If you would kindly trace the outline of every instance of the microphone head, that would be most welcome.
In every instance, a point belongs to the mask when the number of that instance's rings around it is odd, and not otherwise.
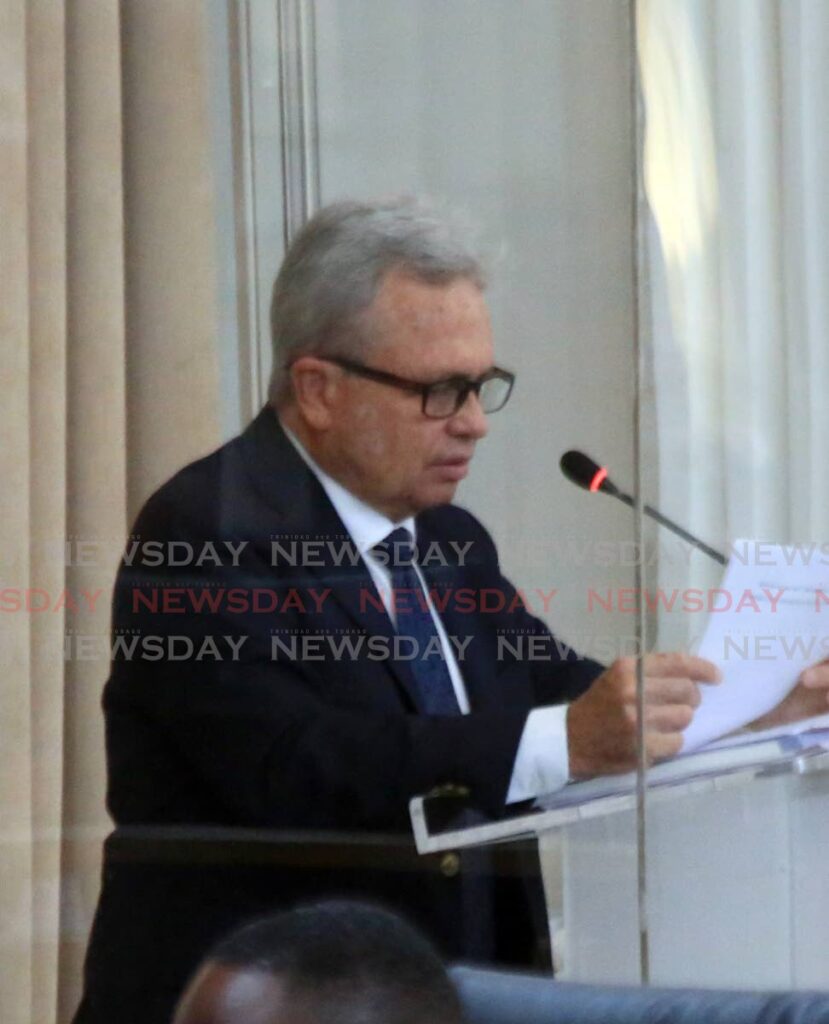
[[[606,468],[601,466],[584,453],[576,450],[569,450],[560,457],[560,469],[567,478],[576,485],[592,492],[601,491],[612,495],[618,493],[617,487],[609,480]]]

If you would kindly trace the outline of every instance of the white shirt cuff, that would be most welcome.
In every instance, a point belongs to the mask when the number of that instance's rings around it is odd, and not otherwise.
[[[569,781],[569,757],[566,724],[567,704],[533,709],[527,719],[516,754],[506,803],[511,803],[530,799],[558,790]]]

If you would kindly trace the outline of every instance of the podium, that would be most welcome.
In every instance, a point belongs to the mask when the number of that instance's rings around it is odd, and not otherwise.
[[[829,989],[829,752],[814,750],[767,764],[650,787],[646,797],[645,906],[651,985],[761,989]],[[462,810],[454,815],[435,798],[417,798],[410,808],[417,849],[423,854],[537,836],[545,890],[549,895],[562,887],[563,934],[551,936],[555,946],[564,946],[560,980],[612,984],[638,984],[641,980],[636,797],[633,792],[568,805],[566,789],[546,803],[500,821],[478,821]]]

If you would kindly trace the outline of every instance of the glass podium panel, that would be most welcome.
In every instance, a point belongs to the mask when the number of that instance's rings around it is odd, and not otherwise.
[[[826,407],[827,256],[821,239],[829,225],[826,179],[829,157],[823,126],[829,107],[829,77],[822,56],[829,41],[829,15],[824,5],[709,2],[639,3],[637,34],[642,113],[641,182],[647,205],[640,224],[640,532],[648,539],[643,588],[650,648],[704,653],[720,666],[724,682],[706,695],[685,740],[748,730],[737,742],[755,741],[759,770],[735,767],[739,746],[722,755],[715,788],[696,793],[691,783],[670,798],[650,777],[646,799],[645,900],[652,983],[740,988],[828,988],[829,972],[812,950],[825,947],[827,911],[820,855],[829,790],[820,732],[767,741],[761,752],[759,729],[775,726],[794,732],[798,719],[827,711],[825,692],[796,686],[804,668],[826,658],[826,629],[820,618],[826,538]],[[651,520],[643,505],[662,513],[704,543],[696,547]],[[725,559],[737,564],[726,577]]]
[[[584,449],[615,468],[633,486],[634,296],[632,40],[626,4],[539,2],[485,4],[459,0],[413,4],[405,0],[324,0],[316,5],[316,62],[321,200],[413,192],[462,209],[477,226],[494,259],[488,297],[494,324],[496,362],[515,370],[518,379],[510,405],[493,419],[457,498],[487,526],[498,546],[503,573],[518,587],[528,609],[554,629],[556,646],[533,645],[537,638],[506,631],[500,638],[504,659],[518,657],[542,678],[560,657],[591,658],[606,664],[637,651],[636,622],[629,603],[637,571],[635,521],[630,511],[573,486],[559,471],[559,458],[568,449]],[[570,858],[596,867],[588,903],[579,902],[607,931],[617,927],[605,898],[605,889],[637,901],[636,825],[611,840],[601,829],[580,836],[578,848],[550,831],[541,840],[553,957],[560,977],[580,977],[573,961],[576,935],[568,922],[573,894],[567,880]],[[618,936],[633,957],[633,977],[639,979],[636,923]]]
[[[273,269],[275,233],[287,239],[317,206],[336,199],[416,194],[464,211],[492,257],[489,290],[497,361],[517,373],[511,405],[495,417],[457,498],[487,526],[525,606],[555,631],[555,655],[593,658],[604,665],[632,657],[643,684],[656,652],[697,653],[711,620],[733,623],[720,663],[727,687],[730,666],[779,659],[784,676],[805,645],[819,662],[826,654],[822,629],[784,637],[778,618],[759,636],[722,580],[736,541],[791,545],[782,558],[827,561],[827,372],[829,153],[823,129],[829,114],[829,12],[821,2],[786,4],[724,0],[639,0],[635,2],[408,0],[251,1],[242,22],[270,29],[247,36],[245,132],[257,190],[246,201],[248,262],[258,270],[251,380],[261,399],[268,354],[265,277]],[[660,784],[658,767],[582,805],[558,794],[540,810],[485,826],[475,842],[537,835],[544,870],[550,943],[559,978],[580,981],[747,987],[825,987],[819,956],[825,926],[818,867],[824,787],[821,757],[804,743],[771,765],[732,761]],[[584,452],[607,471],[628,505],[572,486],[558,468],[566,451]],[[422,842],[442,858],[474,844],[447,825],[442,838],[430,836],[424,811]],[[508,632],[502,650],[543,664],[550,652]],[[279,187],[271,194],[264,186],[267,164],[281,146]]]

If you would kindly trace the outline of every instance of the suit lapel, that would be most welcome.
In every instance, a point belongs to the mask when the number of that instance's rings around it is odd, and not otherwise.
[[[271,407],[265,407],[241,437],[242,456],[250,483],[275,513],[272,539],[284,538],[299,542],[298,551],[303,540],[323,543],[314,549],[316,556],[299,570],[313,579],[310,585],[330,589],[330,596],[366,636],[381,636],[391,647],[395,633],[367,567],[321,484],[302,459],[285,433]],[[387,658],[383,663],[412,706],[417,707],[415,682],[408,662]]]

